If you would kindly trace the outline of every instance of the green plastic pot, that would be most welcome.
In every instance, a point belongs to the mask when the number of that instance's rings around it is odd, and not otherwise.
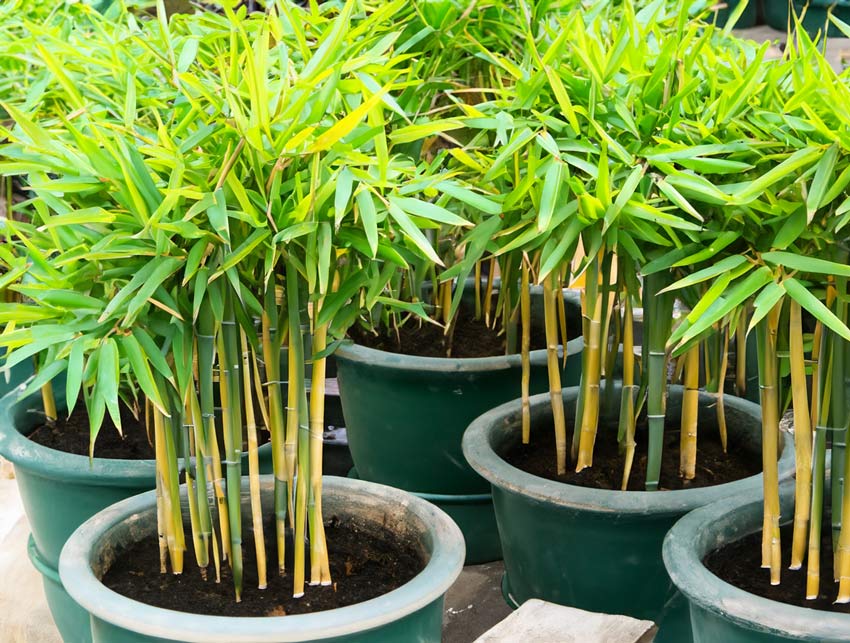
[[[363,525],[371,524],[389,526],[418,545],[427,563],[425,569],[406,584],[380,597],[351,606],[310,614],[275,617],[227,617],[190,614],[149,606],[122,596],[106,588],[98,579],[121,550],[156,531],[155,493],[151,492],[125,500],[104,510],[81,526],[69,540],[62,553],[59,568],[61,578],[74,600],[91,613],[93,643],[159,643],[170,642],[227,643],[277,643],[299,641],[386,643],[403,641],[440,642],[444,594],[460,573],[464,556],[463,537],[456,525],[436,507],[402,491],[371,483],[327,476],[324,480],[323,506],[325,515],[352,519]],[[263,476],[261,490],[265,511],[272,512],[273,482],[272,476]],[[249,512],[248,480],[243,478],[243,500]]]
[[[408,492],[433,504],[446,513],[459,527],[464,537],[467,553],[466,564],[476,564],[501,559],[501,551],[491,493],[462,495],[420,493],[410,491]],[[349,478],[360,479],[356,468],[352,468],[348,473]],[[470,557],[470,551],[475,553]]]
[[[339,387],[351,455],[359,477],[416,493],[458,497],[439,503],[455,515],[463,514],[465,498],[471,498],[469,512],[492,526],[495,518],[483,515],[481,496],[489,494],[489,484],[475,473],[464,460],[461,447],[462,433],[473,419],[487,410],[518,396],[521,382],[521,358],[519,354],[481,358],[440,358],[413,356],[386,352],[347,342],[336,349]],[[461,520],[467,526],[467,564],[481,563],[500,559],[498,535],[494,532],[485,533],[471,520]],[[580,379],[582,339],[578,338],[567,343],[567,360],[561,374],[564,385],[576,384]],[[534,394],[549,389],[545,350],[531,351],[530,389]],[[566,308],[573,324],[580,324],[580,305],[576,294],[565,293]],[[532,289],[533,320],[542,324],[542,290]]]
[[[828,20],[828,13],[831,7],[833,15],[845,22],[850,22],[850,0],[793,0],[793,11],[798,17],[806,10],[802,23],[807,33],[813,38],[818,31],[823,32],[828,24],[828,37],[844,37],[843,33]],[[788,0],[767,0],[764,4],[764,16],[767,24],[784,32],[788,31],[790,17]]]
[[[471,424],[463,439],[464,454],[474,469],[491,483],[506,572],[503,587],[508,602],[514,606],[534,597],[591,611],[624,614],[658,623],[657,642],[683,643],[691,639],[686,602],[676,590],[665,571],[661,552],[664,535],[680,517],[692,510],[712,502],[758,491],[763,483],[760,475],[712,487],[654,492],[626,492],[586,488],[540,478],[509,465],[501,456],[521,438],[521,400],[516,400],[485,413]],[[730,449],[742,449],[760,459],[760,408],[746,400],[727,396],[726,407]],[[548,394],[531,399],[532,442],[552,430],[552,413]],[[793,474],[793,448],[788,447],[792,440],[786,437],[780,464],[780,474],[785,479]],[[714,397],[700,394],[700,421],[704,428],[715,415]],[[578,387],[563,390],[567,427],[573,424]],[[677,418],[681,412],[682,387],[674,386],[669,388],[668,413]],[[600,435],[600,439],[613,439],[613,435]]]
[[[29,557],[42,574],[49,606],[63,639],[70,642],[81,643],[89,640],[88,617],[67,596],[55,577],[60,553],[69,536],[84,522],[99,511],[120,500],[155,487],[155,461],[92,459],[44,447],[28,439],[26,435],[44,421],[40,395],[36,394],[19,401],[13,391],[0,401],[0,454],[14,464],[16,481],[32,533],[33,544]],[[57,408],[64,408],[64,387],[56,387]]]
[[[711,552],[761,530],[763,518],[762,495],[755,490],[749,493],[701,508],[678,521],[665,538],[663,549],[664,561],[670,577],[689,603],[693,636],[695,643],[767,643],[800,641],[834,643],[850,641],[850,615],[793,606],[753,595],[721,580],[705,568],[702,561]],[[781,511],[783,516],[793,516],[794,498],[794,485],[790,483],[780,487]]]

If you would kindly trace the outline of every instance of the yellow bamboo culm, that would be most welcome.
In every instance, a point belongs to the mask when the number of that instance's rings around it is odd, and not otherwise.
[[[631,301],[627,295],[625,301],[625,307],[623,337],[623,402],[621,406],[621,414],[625,414],[625,418],[620,418],[626,422],[625,439],[625,460],[621,490],[627,490],[636,448],[635,433],[636,424],[634,414],[634,367],[635,363],[634,348],[633,314]]]
[[[689,349],[684,357],[684,389],[681,422],[680,449],[680,476],[686,480],[692,480],[696,473],[699,390],[699,367],[700,345],[697,343]]]
[[[566,366],[568,354],[567,346],[569,338],[568,335],[567,320],[566,303],[562,292],[557,296],[559,325],[561,344],[563,348],[562,353],[562,369]],[[568,267],[564,266],[559,278],[562,285],[566,280]]]
[[[246,337],[244,333],[240,333],[242,342],[243,368],[243,389],[248,448],[249,484],[251,507],[258,575],[258,589],[265,589],[267,585],[267,564],[263,526],[262,505],[260,490],[257,428],[254,407],[254,390],[252,384],[254,366],[248,346]]]
[[[446,281],[441,286],[441,309],[440,311],[442,320],[445,326],[445,332],[447,335],[450,329],[452,294],[452,281]]]
[[[747,324],[746,315],[742,312],[739,317],[735,333],[736,333],[736,396],[743,396],[746,391],[746,346]]]
[[[813,432],[817,425],[817,421],[820,413],[819,407],[820,383],[820,367],[819,360],[815,358],[820,354],[820,349],[823,333],[823,326],[821,322],[816,322],[812,343],[811,380],[812,385],[810,398],[810,426]]]
[[[474,267],[474,275],[475,313],[475,321],[480,320],[482,315],[481,288],[481,282],[482,274],[480,261],[476,261]]]
[[[801,568],[806,552],[811,501],[812,431],[810,419],[806,374],[801,308],[800,304],[792,300],[790,306],[790,324],[789,345],[792,397],[794,421],[796,482],[793,536],[790,569],[795,570]]]
[[[323,522],[322,503],[322,459],[326,371],[326,358],[313,359],[310,399],[310,453],[311,499],[312,505],[310,513],[310,536],[311,584],[331,585],[332,581],[330,572],[326,539]],[[327,339],[327,324],[315,328],[313,339],[313,355],[325,352]]]
[[[164,505],[160,468],[161,464],[158,458],[156,461],[155,486],[157,518],[157,527],[160,563],[160,574],[167,574],[168,547],[166,533]]]
[[[597,430],[599,411],[599,394],[602,356],[601,339],[604,312],[602,305],[602,295],[597,291],[588,322],[588,345],[584,348],[587,353],[587,397],[583,403],[576,472],[580,472],[585,468],[592,466],[593,452]]]
[[[209,477],[212,481],[216,504],[221,540],[221,559],[228,562],[230,555],[230,529],[227,512],[227,502],[224,487],[224,479],[220,452],[214,424],[214,418],[208,418],[208,436],[210,441],[211,473]]]
[[[764,516],[762,550],[762,567],[770,569],[771,585],[779,585],[781,569],[779,485],[778,466],[779,418],[779,398],[777,388],[778,377],[777,368],[777,333],[781,309],[781,302],[773,307],[766,317],[767,328],[762,367],[764,371],[763,377],[765,384],[761,391],[761,400],[763,428],[763,454]]]
[[[54,423],[58,418],[58,414],[53,391],[52,382],[47,382],[41,387],[41,391],[43,407],[48,425]]]
[[[527,445],[530,441],[530,356],[531,322],[530,283],[529,268],[527,258],[523,260],[522,270],[520,300],[521,316],[521,364],[522,368],[521,383],[522,407],[522,442]]]
[[[558,355],[558,335],[556,313],[556,297],[560,288],[556,288],[556,276],[550,273],[544,281],[544,307],[545,329],[547,348],[547,361],[550,391],[550,395],[555,433],[556,449],[557,475],[562,475],[566,473],[567,450],[566,445],[566,429],[563,403]]]
[[[725,411],[724,388],[728,366],[729,332],[725,327],[721,332],[723,333],[723,345],[721,359],[720,370],[718,376],[718,388],[717,392],[716,415],[720,440],[723,451],[726,454],[728,443],[728,435]]]
[[[169,559],[173,574],[182,574],[183,568],[183,555],[185,547],[183,540],[183,526],[175,524],[175,515],[179,516],[179,508],[174,506],[170,491],[174,485],[179,484],[178,480],[172,480],[167,460],[166,442],[164,423],[165,419],[161,412],[154,410],[155,452],[161,484],[161,496],[163,503],[163,526],[168,549]]]
[[[489,327],[492,307],[492,299],[496,270],[497,260],[495,256],[490,259],[489,270],[485,292],[483,305],[484,307],[485,325]]]

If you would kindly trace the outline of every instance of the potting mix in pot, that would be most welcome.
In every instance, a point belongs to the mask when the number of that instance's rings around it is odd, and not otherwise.
[[[593,559],[614,585],[635,557],[652,561],[636,573],[655,587],[633,615],[663,621],[675,594],[661,563],[660,540],[676,519],[700,504],[763,488],[764,530],[707,556],[708,568],[751,593],[825,610],[850,599],[850,494],[845,488],[850,356],[847,225],[850,220],[850,76],[834,72],[804,28],[795,29],[780,59],[730,30],[753,6],[737,2],[721,27],[707,0],[537,1],[376,0],[224,2],[178,8],[162,1],[122,0],[101,4],[14,1],[0,9],[0,178],[10,216],[0,220],[0,341],[9,368],[35,359],[35,375],[14,395],[42,395],[45,421],[29,438],[53,449],[102,458],[156,459],[156,530],[119,552],[100,580],[112,590],[152,606],[207,615],[282,617],[355,605],[404,587],[428,566],[427,547],[393,522],[368,526],[322,507],[326,360],[343,341],[402,355],[443,359],[472,383],[471,358],[519,356],[511,402],[474,421],[463,443],[471,467],[491,483],[507,572],[504,589],[508,601],[536,596],[597,609],[573,580],[592,577],[553,553],[547,570],[522,580],[517,547],[543,531],[524,523],[551,493],[558,520],[596,522],[609,509],[577,500],[576,487],[597,490],[637,522],[621,529],[646,539],[646,555],[617,544],[622,560]],[[467,417],[441,450],[472,486],[488,486],[461,460],[460,435]],[[790,475],[790,450],[797,460],[794,521],[780,515],[779,482]],[[273,489],[261,492],[259,446],[270,443]],[[487,451],[522,474],[501,488]],[[742,400],[757,366],[761,416]],[[425,463],[436,488],[408,490],[444,494],[439,466]],[[510,493],[531,496],[533,509],[509,508]],[[780,418],[791,409],[794,441],[780,432]],[[354,398],[356,404],[380,413],[383,400]],[[746,359],[748,338],[757,342],[757,365]],[[832,16],[832,27],[850,37],[849,26]],[[541,479],[564,484],[544,493]],[[571,383],[568,362],[582,375]]]

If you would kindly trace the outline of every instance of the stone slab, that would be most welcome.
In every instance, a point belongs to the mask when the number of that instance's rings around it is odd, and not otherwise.
[[[537,599],[530,599],[508,617],[479,637],[475,643],[589,643],[649,643],[653,640],[656,629],[654,623],[620,615],[601,614],[558,605]]]

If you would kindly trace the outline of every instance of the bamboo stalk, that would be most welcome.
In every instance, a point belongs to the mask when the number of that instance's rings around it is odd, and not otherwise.
[[[550,397],[553,414],[553,421],[555,432],[557,473],[562,476],[566,471],[566,431],[558,355],[558,344],[556,310],[556,294],[554,286],[555,277],[550,273],[544,281],[544,306],[545,328],[547,347],[547,361],[550,391]]]
[[[221,370],[220,377],[220,387],[222,404],[223,438],[226,459],[224,460],[226,479],[227,509],[230,532],[230,564],[233,577],[236,602],[240,602],[243,584],[243,573],[241,527],[241,463],[242,427],[240,376],[241,366],[241,359],[239,347],[239,330],[234,319],[233,298],[231,291],[225,288],[224,295],[224,314],[218,339]]]
[[[248,347],[247,339],[245,333],[240,333],[242,342],[243,366],[242,380],[243,384],[243,399],[245,411],[245,421],[247,433],[249,473],[249,486],[251,502],[252,519],[258,575],[258,589],[265,589],[267,585],[267,565],[260,489],[257,427],[254,410],[254,403],[252,383],[253,379],[252,359]]]
[[[522,367],[521,384],[522,406],[522,443],[527,445],[530,441],[530,356],[531,322],[530,282],[528,261],[524,260],[522,266],[521,288],[520,297],[522,335],[521,346],[521,357]]]
[[[200,568],[202,577],[206,580],[208,572],[210,540],[212,539],[211,515],[209,506],[207,490],[207,474],[210,460],[207,454],[206,437],[204,433],[203,420],[194,386],[189,386],[186,415],[191,419],[194,432],[191,447],[195,455],[196,487],[196,502],[198,513],[198,535],[200,543],[196,545],[196,559]]]
[[[743,310],[739,317],[735,333],[736,349],[736,392],[737,396],[741,397],[745,396],[747,383],[746,372],[746,346],[747,324],[747,318]]]
[[[697,438],[699,403],[699,372],[700,344],[696,343],[686,352],[684,367],[684,389],[682,407],[680,443],[680,467],[679,474],[686,480],[692,480],[696,474]]]
[[[807,580],[806,591],[808,600],[817,599],[820,593],[820,547],[822,528],[823,495],[825,486],[827,437],[830,407],[830,397],[832,389],[830,382],[832,375],[832,332],[824,328],[819,348],[819,358],[826,363],[819,370],[819,388],[823,396],[818,402],[818,419],[814,433],[813,446],[812,497],[809,524],[809,535],[807,559]]]
[[[718,380],[716,410],[716,415],[720,440],[724,454],[727,453],[728,439],[727,425],[725,412],[724,387],[728,366],[729,334],[728,328],[724,326],[721,331],[723,335],[723,340],[721,352],[719,372],[717,375]]]
[[[623,328],[623,383],[620,416],[620,431],[624,435],[625,451],[625,458],[623,476],[621,487],[623,491],[627,490],[636,448],[635,433],[636,425],[634,403],[634,346],[633,313],[631,300],[627,293],[624,302],[625,310]]]
[[[482,315],[481,288],[481,279],[482,277],[481,262],[476,260],[474,267],[474,276],[475,284],[474,282],[475,304],[475,321],[480,320]]]
[[[313,359],[310,399],[310,507],[309,512],[311,556],[311,585],[331,585],[331,578],[328,557],[328,552],[324,528],[322,506],[322,460],[325,402],[326,358]],[[327,342],[327,324],[315,327],[313,338],[313,356],[325,352]],[[320,300],[314,309],[314,314],[317,318],[323,300]]]
[[[585,281],[584,317],[586,321],[585,326],[585,346],[584,350],[587,354],[582,373],[580,393],[582,413],[576,419],[580,423],[578,451],[576,465],[576,472],[580,472],[585,468],[591,466],[599,413],[599,391],[601,372],[602,355],[601,336],[604,317],[602,301],[606,293],[600,287],[600,260],[598,254],[590,262],[586,270]]]
[[[54,424],[58,418],[58,414],[53,389],[52,382],[48,380],[41,388],[42,402],[47,424]],[[67,402],[70,404],[70,400]]]
[[[492,306],[492,297],[494,285],[497,259],[494,255],[490,260],[489,270],[483,305],[484,309],[485,324],[489,327],[490,325],[491,310]]]
[[[562,285],[567,280],[559,270],[559,284],[557,301],[558,303],[558,315],[561,344],[563,348],[562,369],[566,367],[568,353],[567,346],[569,339],[567,325],[567,316],[565,299],[563,295]],[[568,271],[568,264],[562,267],[564,271]]]
[[[801,309],[799,302],[791,301],[790,306],[789,348],[793,411],[794,417],[795,454],[796,483],[794,525],[790,569],[801,569],[806,550],[811,497],[812,435],[811,429],[806,378]]]
[[[643,304],[647,334],[647,355],[644,360],[645,364],[647,395],[647,412],[649,436],[646,482],[646,491],[654,491],[658,489],[664,439],[664,431],[666,411],[667,377],[667,356],[666,347],[672,323],[673,299],[669,293],[659,294],[665,283],[661,272],[645,276],[643,288]]]
[[[781,565],[780,534],[779,525],[780,516],[779,495],[778,460],[779,425],[779,407],[777,357],[777,332],[782,302],[774,306],[764,319],[757,325],[762,416],[762,431],[764,506],[764,517],[762,547],[762,567],[770,569],[771,584],[776,585],[780,583]]]
[[[847,354],[847,343],[838,336],[833,337],[833,362],[831,382],[832,386],[830,427],[831,449],[831,491],[830,495],[831,505],[832,541],[834,558],[834,580],[839,581],[841,548],[842,512],[845,483],[843,474],[845,469],[847,428],[848,424],[848,413],[845,392],[846,388]],[[836,314],[843,322],[847,322],[847,305],[843,297],[836,297],[833,302]],[[832,289],[838,294],[846,295],[846,280],[840,278]]]
[[[274,284],[270,283],[266,290],[264,309],[261,317],[263,357],[266,365],[266,372],[269,413],[269,427],[271,441],[274,482],[274,505],[278,563],[278,571],[281,576],[285,573],[285,554],[286,546],[285,533],[289,500],[287,466],[285,455],[285,435],[284,412],[280,382],[280,343],[278,339],[281,334],[271,324],[278,318],[276,304]]]

